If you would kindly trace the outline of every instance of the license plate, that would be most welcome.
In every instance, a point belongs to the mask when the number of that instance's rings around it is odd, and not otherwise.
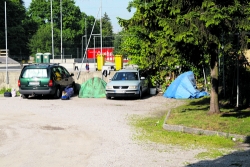
[[[39,82],[29,82],[29,85],[34,86],[39,85]]]
[[[119,93],[125,93],[125,91],[123,90],[117,90],[114,92]]]

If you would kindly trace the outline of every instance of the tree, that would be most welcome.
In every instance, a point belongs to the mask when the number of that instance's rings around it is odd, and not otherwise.
[[[113,28],[109,17],[105,11],[103,18],[102,16],[102,33],[104,44],[103,42],[103,47],[112,47],[113,45],[113,30],[112,30]]]
[[[51,27],[50,23],[47,23],[47,24],[40,26],[38,30],[32,37],[29,42],[29,46],[32,50],[30,51],[33,53],[44,53],[48,52],[52,53],[52,49],[51,32]],[[55,43],[59,43],[60,31],[57,29],[58,30],[54,31],[54,36],[57,37]],[[54,51],[57,52],[59,52],[59,50]],[[57,49],[59,49],[58,47]]]
[[[81,18],[80,23],[81,30],[80,30],[76,40],[81,42],[78,42],[79,46],[78,46],[79,48],[81,44],[82,46],[80,47],[83,47],[82,54],[83,56],[86,46],[88,45],[84,43],[86,39],[88,44],[88,42],[90,37],[91,31],[93,34],[99,34],[100,30],[100,28],[96,26],[92,27],[94,25],[95,19],[93,16],[88,16],[84,13],[82,13],[82,18],[81,16],[82,20]],[[94,46],[93,42],[90,42],[88,46],[88,47],[92,47]],[[93,32],[92,32],[92,28],[93,28]],[[93,39],[93,36],[92,37]]]
[[[61,30],[61,13],[62,15],[62,29],[63,47],[67,49],[65,50],[69,52],[73,51],[69,48],[76,48],[80,46],[79,42],[79,38],[82,34],[80,21],[82,20],[82,14],[79,7],[75,6],[75,2],[70,0],[63,0],[61,4],[60,3],[59,1],[53,1],[52,7],[53,11],[52,10],[53,16],[53,28],[55,32],[60,32]],[[28,14],[29,18],[38,24],[37,30],[51,22],[51,5],[50,1],[39,0],[37,1],[32,1],[28,10]],[[60,49],[59,49],[61,45],[60,43],[61,39],[60,40],[61,35],[54,37],[55,41],[55,52],[56,54],[60,54]],[[31,42],[34,44],[28,46],[31,46],[35,48],[30,48],[32,51],[36,50],[36,48],[40,48],[42,46],[34,46],[35,42]],[[47,35],[45,36],[51,36],[51,31],[46,31]],[[61,11],[61,6],[62,4],[62,12]]]
[[[170,4],[165,1],[161,1],[161,3],[147,2],[143,3],[138,0],[130,3],[128,9],[130,10],[133,6],[137,9],[133,17],[129,20],[124,20],[119,18],[120,25],[125,29],[130,36],[123,43],[123,47],[124,51],[128,53],[130,60],[131,64],[137,64],[142,69],[148,69],[148,71],[152,77],[151,80],[151,84],[164,84],[165,80],[166,74],[170,71],[176,70],[176,66],[180,65],[181,60],[177,50],[175,44],[172,40],[172,35],[174,38],[174,32],[170,28],[167,33],[164,29],[164,25],[159,21],[164,21],[164,19],[161,19],[157,16],[158,14],[164,16],[170,11],[167,9]],[[165,20],[169,22],[172,20]]]
[[[129,35],[130,34],[125,34],[127,33],[123,30],[121,31],[116,34],[114,34],[114,50],[113,54],[116,55],[121,55],[125,58],[127,58],[127,56],[128,56],[126,52],[123,51],[126,49],[122,49],[123,42],[124,42]]]
[[[249,29],[248,12],[249,7],[247,1],[240,0],[231,2],[227,1],[219,2],[214,0],[194,1],[161,0],[153,1],[147,1],[135,0],[129,3],[128,10],[132,8],[136,8],[136,12],[132,18],[128,20],[119,18],[120,25],[127,31],[134,35],[125,42],[129,49],[125,47],[127,52],[131,55],[132,63],[136,63],[142,68],[149,68],[153,76],[157,76],[156,80],[163,79],[165,74],[163,71],[167,68],[171,70],[175,69],[176,65],[180,65],[183,67],[198,69],[201,64],[205,62],[209,63],[211,74],[211,93],[209,114],[219,113],[218,82],[218,49],[221,45],[221,36],[223,33],[225,38],[240,31],[242,34]],[[242,38],[241,47],[236,48],[228,39],[227,48],[228,52],[233,49],[238,52],[246,47],[246,38],[242,35],[240,39]]]
[[[105,36],[109,37],[107,36],[112,36],[113,34],[113,30],[112,30],[113,28],[109,17],[105,11],[103,18],[102,16],[102,33],[105,38]]]
[[[22,0],[16,1],[18,0],[8,0],[10,1],[6,1],[7,27],[7,36],[8,48],[10,52],[10,56],[13,55],[20,55],[27,54],[27,51],[25,47],[26,45],[27,40],[25,34],[26,30],[24,29],[24,25],[23,21],[25,18],[25,13],[26,11],[23,5],[23,1]],[[0,49],[5,49],[5,6],[5,2],[4,0],[0,0],[0,23],[1,27],[0,32],[0,43]]]

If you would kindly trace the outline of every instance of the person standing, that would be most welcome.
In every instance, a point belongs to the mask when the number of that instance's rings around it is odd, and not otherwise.
[[[87,59],[86,66],[85,66],[88,73],[89,71],[89,64]]]

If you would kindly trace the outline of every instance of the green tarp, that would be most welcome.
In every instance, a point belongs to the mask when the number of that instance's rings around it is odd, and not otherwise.
[[[106,85],[107,83],[105,81],[98,77],[94,77],[90,79],[89,79],[81,85],[81,86],[78,97],[81,98],[102,98],[106,97],[105,93]]]

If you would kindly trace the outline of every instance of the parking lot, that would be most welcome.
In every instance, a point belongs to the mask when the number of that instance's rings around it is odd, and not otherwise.
[[[134,115],[143,115],[154,114],[158,112],[162,112],[166,106],[166,102],[173,106],[172,100],[159,96],[145,97],[143,100],[129,99],[106,100],[105,98],[79,98],[76,96],[68,100],[52,99],[40,98],[23,99],[19,97],[9,97],[11,98],[0,97],[0,104],[1,108],[0,115],[0,166],[7,167],[19,167],[23,166],[28,167],[40,166],[45,167],[59,167],[63,166],[67,167],[106,166],[158,166],[166,164],[166,155],[160,153],[157,149],[153,149],[154,146],[150,145],[151,149],[147,146],[143,145],[132,139],[133,131],[128,123],[128,117]],[[177,163],[182,164],[181,162],[174,160]]]
[[[98,167],[102,166],[117,167],[144,166],[146,167],[159,166],[181,167],[190,164],[194,164],[200,161],[194,156],[205,150],[199,148],[190,150],[181,148],[177,146],[163,145],[147,142],[142,142],[133,139],[136,132],[129,124],[129,118],[137,115],[141,116],[158,115],[166,112],[168,109],[179,105],[181,101],[165,98],[159,95],[154,96],[147,96],[140,100],[134,99],[125,99],[107,100],[104,98],[83,98],[73,97],[69,100],[39,98],[23,99],[19,97],[0,97],[0,167],[32,167],[36,166],[43,167]]]

